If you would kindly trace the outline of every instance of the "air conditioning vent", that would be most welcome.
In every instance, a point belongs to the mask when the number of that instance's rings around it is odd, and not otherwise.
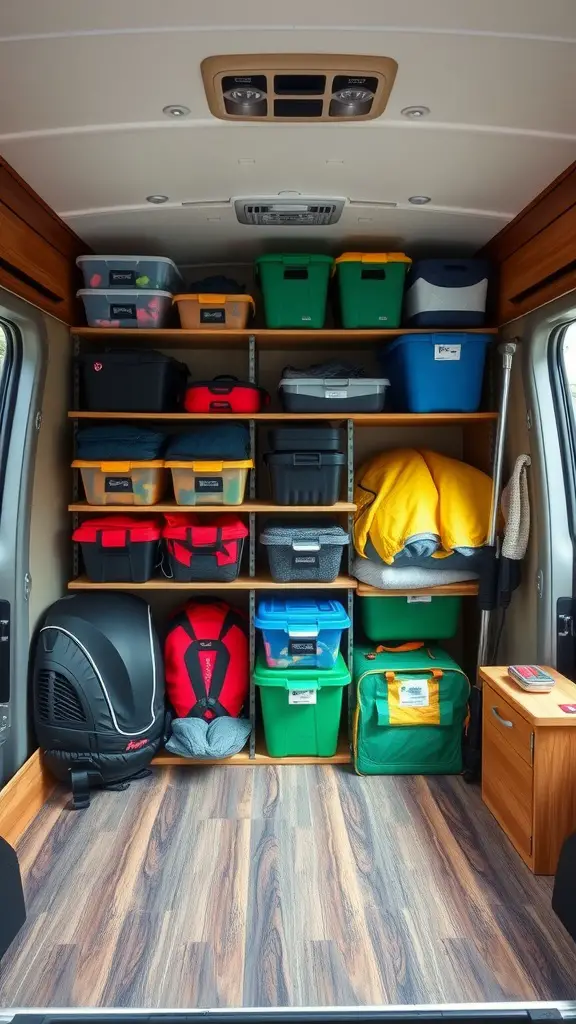
[[[58,673],[48,670],[41,670],[38,674],[36,682],[36,703],[39,720],[46,723],[65,722],[87,722],[86,716],[74,687],[65,677]]]
[[[325,199],[302,197],[287,199],[279,197],[266,197],[251,199],[235,199],[234,204],[238,221],[244,224],[258,226],[291,227],[322,226],[335,224],[340,218],[345,201],[343,198],[333,199]]]

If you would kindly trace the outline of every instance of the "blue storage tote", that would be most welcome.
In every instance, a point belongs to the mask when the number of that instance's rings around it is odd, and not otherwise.
[[[342,631],[349,628],[350,620],[341,603],[333,600],[309,598],[271,598],[259,602],[254,622],[257,628],[262,629],[266,662],[270,668],[333,668],[338,657]]]
[[[408,274],[404,302],[404,320],[407,327],[482,327],[485,322],[486,302],[490,264],[486,259],[425,259],[414,262]]]
[[[391,383],[390,393],[396,410],[417,413],[448,412],[475,412],[480,407],[486,351],[491,339],[491,335],[481,334],[453,333],[448,334],[403,335],[380,351],[380,356],[385,372]]]

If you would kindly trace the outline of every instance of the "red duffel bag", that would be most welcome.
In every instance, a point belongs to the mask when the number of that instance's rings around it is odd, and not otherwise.
[[[227,412],[234,413],[257,413],[269,404],[270,398],[267,392],[255,384],[239,381],[236,377],[228,375],[220,375],[209,381],[192,382],[188,385],[185,396],[184,405],[186,411],[193,413]]]

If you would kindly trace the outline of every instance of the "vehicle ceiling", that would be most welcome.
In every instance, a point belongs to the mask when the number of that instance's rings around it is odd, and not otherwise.
[[[99,250],[166,253],[181,262],[244,261],[265,250],[305,248],[332,252],[356,246],[427,252],[472,253],[494,234],[576,157],[576,0],[348,0],[214,0],[0,0],[0,153],[88,244]],[[208,55],[247,52],[323,52],[391,55],[400,67],[384,116],[361,124],[238,124],[216,120],[208,111],[199,63]],[[229,197],[279,193],[283,190],[347,197],[356,201],[397,203],[397,208],[347,207],[339,223],[327,228],[257,228],[238,224]],[[424,121],[410,122],[399,111],[411,104],[424,104],[432,111]],[[166,104],[185,104],[191,116],[177,122],[161,113]],[[165,206],[151,206],[144,197],[158,193],[170,196]],[[413,195],[431,196],[430,204],[418,208],[407,201]],[[181,206],[189,201],[223,203],[206,208]]]

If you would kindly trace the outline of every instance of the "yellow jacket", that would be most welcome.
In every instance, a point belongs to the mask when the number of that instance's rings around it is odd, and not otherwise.
[[[378,454],[359,470],[356,477],[354,543],[358,554],[365,557],[365,548],[368,538],[384,562],[390,565],[406,545],[418,537],[435,536],[440,544],[434,557],[442,558],[452,553],[455,548],[477,548],[486,543],[491,503],[492,481],[486,474],[458,460],[428,450],[396,449]]]

